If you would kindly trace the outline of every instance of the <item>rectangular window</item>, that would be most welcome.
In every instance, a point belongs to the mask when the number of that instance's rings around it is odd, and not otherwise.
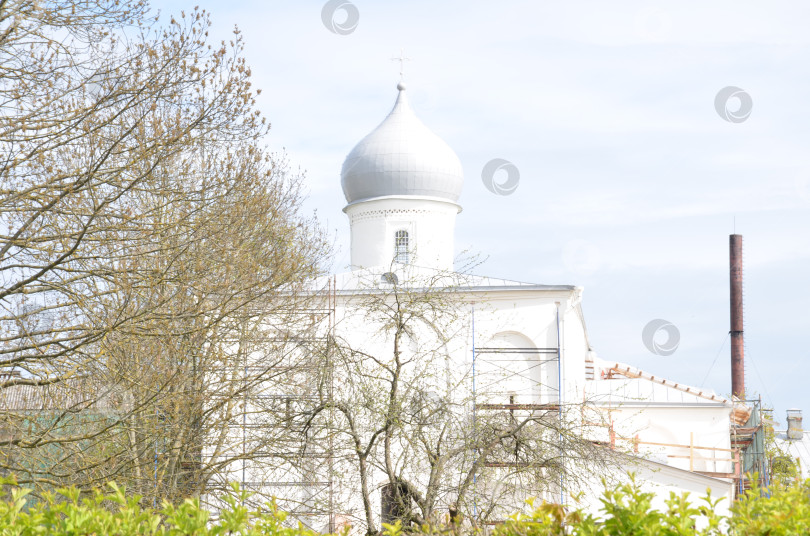
[[[403,230],[398,230],[395,234],[395,262],[403,264],[409,264],[409,236],[407,231]]]

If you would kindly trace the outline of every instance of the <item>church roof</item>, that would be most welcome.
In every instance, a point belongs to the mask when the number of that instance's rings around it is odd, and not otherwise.
[[[412,291],[419,288],[445,289],[467,292],[496,291],[543,291],[568,293],[582,290],[575,285],[540,284],[469,274],[462,274],[425,267],[410,266],[406,274],[400,269],[396,273],[397,282]],[[328,276],[322,276],[312,281],[311,290],[320,290],[326,287],[330,279],[334,278],[337,294],[354,294],[388,289],[392,286],[386,282],[389,275],[384,267],[360,269]]]
[[[350,204],[361,201],[388,196],[407,196],[430,197],[456,202],[461,192],[463,180],[462,166],[455,152],[440,138],[425,126],[415,115],[409,105],[404,84],[397,85],[399,93],[393,109],[380,125],[358,143],[344,161],[341,174],[342,186],[346,200]]]
[[[735,404],[730,400],[717,394],[709,389],[696,388],[688,385],[651,374],[626,364],[596,359],[595,365],[597,377],[596,381],[587,382],[586,390],[595,403],[616,404],[620,403],[641,405],[668,404],[714,404],[731,407]]]
[[[59,382],[40,385],[11,385],[0,390],[0,412],[33,411],[75,411],[92,409],[97,410],[119,410],[126,409],[126,393],[121,387],[111,384],[107,384],[96,378],[85,376],[76,377]]]

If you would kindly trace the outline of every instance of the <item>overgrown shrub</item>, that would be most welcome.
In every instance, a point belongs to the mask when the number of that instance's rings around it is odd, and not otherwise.
[[[596,517],[579,510],[567,511],[559,505],[529,501],[527,511],[515,514],[494,529],[493,536],[711,536],[726,534],[734,536],[793,536],[810,534],[810,481],[767,489],[753,488],[732,506],[730,517],[718,515],[716,511],[719,501],[708,494],[693,505],[686,495],[670,494],[665,512],[652,509],[653,493],[642,491],[633,478],[628,483],[605,491],[602,497],[602,516]],[[215,518],[193,498],[176,505],[165,503],[159,508],[141,508],[138,495],[127,495],[125,490],[111,482],[108,492],[98,490],[84,496],[75,488],[62,489],[34,501],[30,496],[31,491],[18,486],[11,480],[0,480],[7,490],[6,498],[0,502],[0,536],[52,535],[57,536],[107,535],[126,536],[207,536],[230,535],[316,536],[300,524],[295,528],[285,525],[286,515],[270,502],[262,512],[252,511],[243,506],[250,494],[234,484],[231,495],[223,498],[227,505]],[[454,536],[482,534],[479,530],[463,523],[458,525],[426,526],[416,532],[416,536]],[[398,525],[385,525],[386,536],[401,536],[406,531]]]
[[[567,513],[558,505],[545,503],[537,506],[530,501],[530,512],[515,514],[505,523],[496,527],[495,536],[560,536],[568,534],[580,536],[612,536],[616,535],[639,536],[709,536],[724,534],[728,525],[725,519],[714,512],[719,501],[707,494],[698,505],[692,505],[685,495],[678,496],[672,492],[667,502],[667,510],[662,512],[651,508],[652,493],[642,491],[632,482],[611,490],[606,490],[601,499],[603,516],[597,517],[578,510]]]
[[[810,480],[789,485],[781,484],[767,489],[755,488],[749,491],[733,505],[730,522],[734,536],[789,536],[810,534]]]
[[[601,516],[597,517],[578,510],[567,512],[558,505],[544,503],[538,506],[529,500],[529,512],[515,514],[505,523],[496,527],[495,536],[559,536],[563,535],[584,536],[710,536],[725,534],[736,536],[794,536],[810,534],[810,481],[766,489],[755,487],[749,490],[731,506],[731,516],[717,515],[717,507],[722,498],[714,499],[709,492],[694,505],[685,494],[678,496],[671,492],[665,512],[652,509],[653,493],[642,491],[632,477],[631,481],[612,490],[606,489],[601,499]],[[750,481],[758,482],[754,476]]]
[[[0,536],[52,535],[57,536],[104,535],[127,536],[178,536],[183,535],[206,536],[230,535],[251,536],[265,535],[288,536],[316,536],[313,532],[301,526],[290,528],[284,525],[286,514],[277,510],[275,503],[268,503],[264,512],[252,512],[242,505],[250,494],[234,485],[232,494],[222,499],[229,505],[220,511],[213,521],[210,513],[201,507],[198,499],[187,499],[177,505],[166,503],[157,509],[139,507],[140,496],[126,494],[125,490],[113,483],[109,483],[110,493],[97,490],[84,498],[76,488],[61,489],[55,494],[47,493],[39,500],[29,500],[30,490],[19,487],[11,480],[0,480],[10,488],[6,500],[0,502]]]

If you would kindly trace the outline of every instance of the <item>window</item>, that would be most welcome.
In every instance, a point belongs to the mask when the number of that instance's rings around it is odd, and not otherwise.
[[[381,282],[388,285],[396,285],[398,282],[398,277],[395,273],[391,272],[386,272],[381,275]]]
[[[403,230],[398,230],[395,234],[395,254],[394,261],[403,264],[408,264],[410,260],[409,251],[409,236],[407,231]]]

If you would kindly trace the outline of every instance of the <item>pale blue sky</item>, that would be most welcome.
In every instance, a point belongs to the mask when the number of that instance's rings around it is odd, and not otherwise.
[[[406,79],[413,108],[419,117],[454,148],[464,165],[465,181],[457,227],[457,248],[489,256],[479,273],[539,283],[584,285],[584,309],[592,343],[601,358],[624,362],[683,383],[707,386],[724,395],[730,391],[728,333],[728,235],[735,230],[745,237],[746,379],[748,389],[776,408],[776,419],[784,424],[784,409],[795,406],[810,412],[810,349],[810,156],[810,5],[805,2],[677,1],[501,1],[395,2],[352,0],[361,17],[354,33],[335,35],[321,23],[322,1],[205,1],[190,3],[173,0],[153,3],[170,13],[198,4],[213,13],[213,35],[223,39],[236,24],[243,33],[262,108],[274,127],[268,145],[286,149],[293,164],[307,171],[308,210],[315,210],[337,236],[339,249],[333,270],[340,271],[348,264],[348,229],[339,177],[344,155],[385,117],[395,100],[399,66],[390,60],[403,46],[408,57]],[[521,183],[512,196],[495,196],[482,185],[481,168],[494,157],[509,160],[521,171]],[[680,346],[669,358],[652,354],[642,344],[641,331],[654,318],[668,319],[680,329]],[[742,123],[725,122],[714,110],[715,95],[726,86],[742,87],[753,99],[752,115]]]

